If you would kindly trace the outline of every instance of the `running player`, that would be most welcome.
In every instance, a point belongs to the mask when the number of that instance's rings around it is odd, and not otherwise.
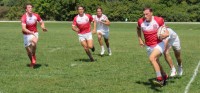
[[[37,22],[39,22],[41,27],[44,32],[48,31],[47,30],[45,27],[44,23],[41,18],[38,14],[32,12],[33,5],[31,4],[27,4],[25,7],[26,12],[21,18],[22,32],[24,35],[24,44],[29,58],[31,62],[30,65],[30,67],[34,67],[36,63],[36,47],[38,40]]]
[[[174,67],[172,58],[171,57],[169,52],[170,52],[171,47],[173,48],[174,54],[178,63],[178,75],[181,76],[182,76],[183,71],[182,66],[181,54],[181,50],[180,41],[178,36],[171,28],[167,28],[167,29],[164,34],[161,34],[161,38],[164,39],[166,47],[165,52],[164,50],[164,55],[165,59],[168,63],[171,69],[171,73],[170,76],[173,77],[177,74],[176,71],[175,67]]]
[[[153,10],[151,8],[147,7],[143,9],[143,11],[144,17],[139,19],[138,21],[137,32],[140,46],[143,47],[146,45],[147,51],[149,58],[150,61],[153,66],[154,69],[156,74],[156,81],[155,79],[154,83],[159,85],[162,86],[164,85],[166,80],[168,77],[167,75],[162,68],[162,67],[159,62],[159,58],[164,51],[164,42],[158,39],[157,34],[157,29],[161,26],[165,25],[164,22],[163,18],[155,16],[153,16]],[[144,42],[141,35],[142,31],[144,36],[145,42],[144,44]]]
[[[105,15],[101,12],[103,11],[101,7],[98,7],[96,10],[97,13],[95,14],[98,14],[93,16],[93,17],[96,22],[97,26],[97,28],[98,40],[101,47],[101,51],[100,55],[104,55],[105,50],[104,47],[102,40],[102,37],[104,37],[104,40],[106,44],[108,51],[110,57],[112,55],[111,50],[109,44],[109,28],[110,22],[106,15]]]
[[[91,22],[94,22],[94,28],[93,32],[95,32],[96,28],[96,22],[94,21],[93,20],[92,16],[89,14],[84,13],[84,8],[83,6],[79,6],[77,7],[78,13],[78,15],[74,17],[73,23],[72,26],[72,30],[78,33],[79,39],[79,40],[85,51],[89,57],[91,62],[95,61],[94,60],[91,54],[89,49],[91,49],[94,53],[95,49],[93,43],[92,33],[91,32],[91,28],[90,26]]]

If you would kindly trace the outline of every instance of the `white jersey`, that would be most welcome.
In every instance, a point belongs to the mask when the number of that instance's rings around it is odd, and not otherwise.
[[[170,28],[167,28],[168,32],[169,30],[169,35],[168,39],[171,40],[176,39],[178,35]]]
[[[172,47],[174,48],[172,49],[179,50],[181,49],[180,42],[178,35],[177,36],[176,32],[174,32],[171,28],[167,28],[167,29],[169,32],[169,37],[165,38],[169,40],[169,45],[167,47],[173,46]]]
[[[93,17],[97,24],[97,31],[109,32],[109,27],[106,25],[102,23],[101,22],[101,21],[105,21],[108,20],[107,16],[103,14],[102,15],[99,19],[97,16],[98,15],[93,15]]]

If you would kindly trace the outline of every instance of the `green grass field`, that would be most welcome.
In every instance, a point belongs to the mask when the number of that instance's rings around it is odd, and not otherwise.
[[[155,74],[151,65],[148,60],[145,48],[140,48],[138,42],[136,31],[136,24],[132,23],[113,23],[110,27],[110,42],[113,55],[111,56],[106,55],[103,57],[99,57],[100,49],[96,35],[93,35],[96,51],[92,54],[97,62],[87,62],[88,57],[79,43],[76,33],[71,30],[71,23],[61,22],[63,23],[45,23],[48,29],[47,33],[41,31],[39,26],[39,39],[37,51],[37,63],[42,65],[35,69],[30,69],[27,65],[29,62],[23,43],[23,36],[21,32],[21,27],[20,23],[0,23],[0,63],[0,93],[47,93],[51,92],[56,93],[153,93],[157,92],[170,93],[183,93],[194,72],[194,70],[200,60],[200,28],[199,24],[166,24],[177,32],[180,38],[182,47],[182,54],[184,74],[181,78],[177,78],[169,79],[167,85],[161,88],[154,86],[150,81],[155,78]],[[189,93],[199,93],[200,87],[200,70],[190,88]],[[161,62],[166,72],[170,73],[170,68],[161,56]],[[174,61],[175,61],[172,51],[171,53]]]

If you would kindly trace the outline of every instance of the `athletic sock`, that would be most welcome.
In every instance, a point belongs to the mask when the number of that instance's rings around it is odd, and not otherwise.
[[[162,76],[160,71],[158,71],[157,73],[156,71],[157,80],[162,80]]]
[[[104,46],[101,46],[101,49],[104,50]]]
[[[177,65],[180,67],[182,67],[182,63],[181,65]]]
[[[92,52],[96,51],[95,50],[95,48],[94,45],[92,49],[91,47]]]
[[[32,58],[32,63],[35,64],[36,62],[36,55],[33,55]]]
[[[108,51],[110,51],[111,50],[108,46]]]
[[[176,67],[175,69],[174,65],[171,69],[172,71],[176,71]]]

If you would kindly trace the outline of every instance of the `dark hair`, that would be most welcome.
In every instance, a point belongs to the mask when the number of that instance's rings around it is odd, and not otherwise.
[[[29,4],[30,5],[33,7],[34,7],[31,3],[27,3],[24,7],[25,10]]]
[[[102,12],[103,10],[101,7],[97,7],[96,12],[99,8]]]
[[[153,9],[150,7],[145,7],[144,6],[143,11],[148,10],[151,12],[153,12]]]
[[[85,11],[85,7],[81,5],[79,5],[78,7],[77,5],[77,11],[81,6]]]

